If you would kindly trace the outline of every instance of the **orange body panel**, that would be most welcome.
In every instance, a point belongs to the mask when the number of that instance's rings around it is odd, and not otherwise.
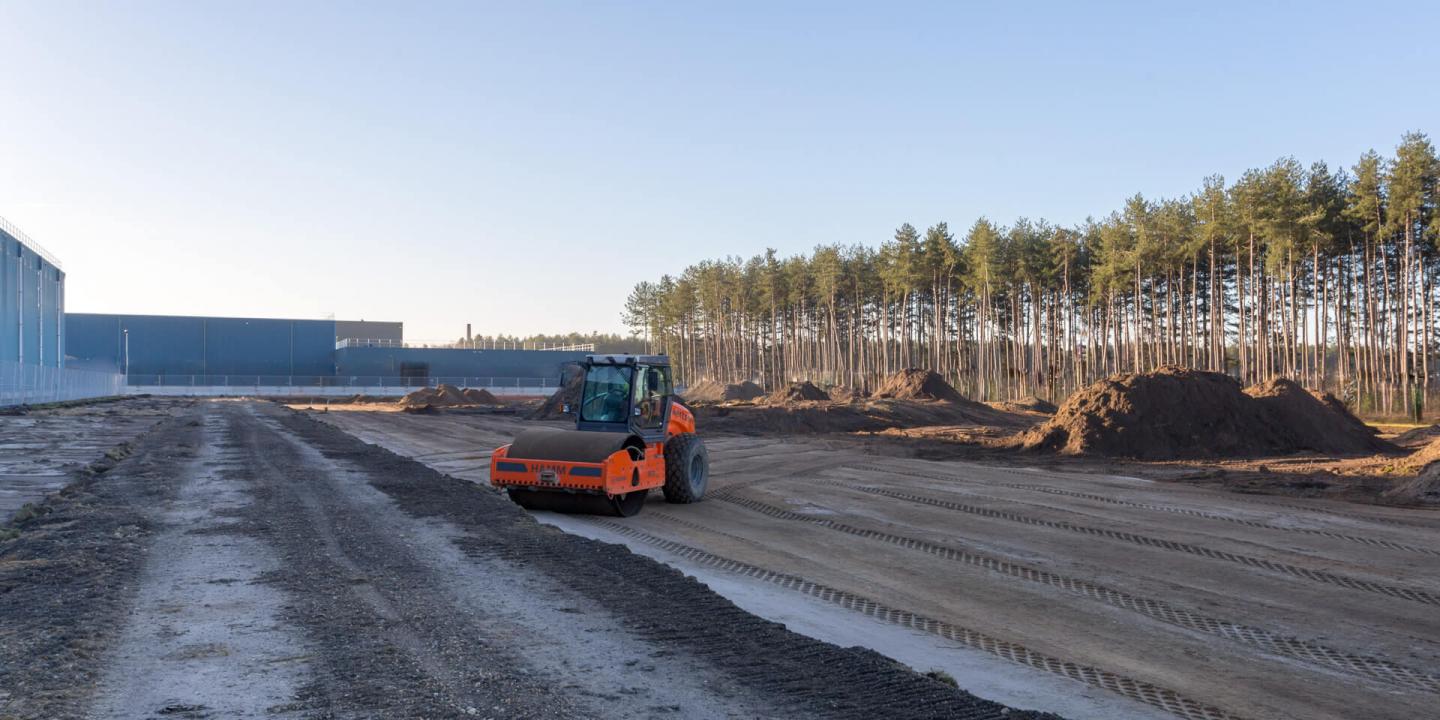
[[[687,407],[677,402],[671,402],[670,417],[667,426],[667,439],[680,434],[696,432],[696,425],[694,415]]]
[[[617,451],[600,463],[528,460],[522,458],[508,459],[509,444],[492,453],[490,472],[490,483],[496,487],[528,487],[621,495],[637,490],[651,489],[663,486],[665,479],[665,464],[663,454],[663,443],[653,443],[647,447],[643,458],[635,461],[628,450]]]

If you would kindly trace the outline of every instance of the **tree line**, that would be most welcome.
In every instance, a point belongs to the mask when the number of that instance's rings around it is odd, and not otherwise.
[[[625,305],[623,320],[655,350],[670,353],[682,379],[756,380],[769,387],[799,378],[869,390],[886,374],[905,367],[933,368],[971,397],[988,401],[1035,394],[1054,400],[1103,376],[1172,364],[1228,373],[1247,384],[1283,376],[1335,393],[1361,410],[1386,413],[1415,412],[1429,390],[1437,336],[1436,281],[1440,266],[1436,152],[1426,134],[1408,133],[1389,158],[1367,151],[1348,169],[1282,158],[1267,167],[1248,170],[1231,184],[1216,174],[1184,198],[1149,199],[1137,193],[1111,214],[1069,227],[1023,218],[1003,226],[983,217],[958,236],[942,221],[921,231],[905,222],[880,246],[819,245],[811,253],[783,258],[772,249],[754,257],[707,260],[634,288]]]

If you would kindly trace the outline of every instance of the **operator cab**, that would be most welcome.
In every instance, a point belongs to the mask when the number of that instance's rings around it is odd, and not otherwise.
[[[584,363],[585,377],[578,407],[572,408],[576,415],[578,430],[628,432],[639,435],[648,442],[663,441],[670,412],[673,384],[669,357],[662,355],[589,355]]]

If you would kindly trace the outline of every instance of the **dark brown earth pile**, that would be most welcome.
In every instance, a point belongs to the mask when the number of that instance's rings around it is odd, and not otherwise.
[[[1404,474],[1418,474],[1440,461],[1440,438],[1435,438],[1417,449],[1407,456],[1397,461],[1390,469],[1394,472]]]
[[[1052,415],[1058,411],[1058,406],[1037,396],[1031,395],[1015,400],[1009,400],[994,402],[986,404],[994,408],[1010,412],[1021,412],[1036,413]]]
[[[1392,437],[1391,442],[1402,447],[1413,448],[1422,447],[1440,436],[1440,425],[1432,425],[1424,427],[1415,428]]]
[[[786,387],[780,389],[766,397],[765,402],[769,404],[781,405],[794,402],[821,401],[831,401],[831,396],[825,391],[808,381],[793,383]]]
[[[578,365],[571,365],[566,367],[563,375],[565,380],[562,386],[529,415],[529,419],[540,420],[552,420],[565,419],[564,406],[568,404],[573,407],[579,403],[584,383],[584,375]]]
[[[1249,457],[1311,451],[1333,454],[1355,454],[1394,450],[1346,412],[1342,415],[1310,393],[1287,381],[1256,387],[1248,395],[1235,380],[1223,374],[1166,366],[1150,373],[1114,375],[1071,395],[1051,420],[1019,437],[1019,444],[1026,449],[1149,459]]]
[[[1406,503],[1440,504],[1440,463],[1431,463],[1414,477],[1401,481],[1393,488],[1382,493],[1382,497],[1388,500]]]
[[[483,389],[469,388],[465,388],[462,393],[468,403],[482,405],[495,405],[502,404],[500,400],[487,390]]]
[[[431,404],[435,401],[438,392],[433,388],[426,387],[411,392],[402,397],[397,403],[406,407],[418,407]]]
[[[756,383],[747,380],[739,383],[727,384],[707,379],[699,382],[687,389],[683,396],[685,401],[691,403],[716,403],[732,401],[751,401],[764,397],[766,392]]]
[[[468,388],[463,390],[452,385],[442,383],[434,388],[421,388],[406,395],[397,402],[402,406],[413,409],[427,407],[451,407],[477,405],[497,405],[501,403],[494,395],[483,389]]]
[[[1395,485],[1381,494],[1384,499],[1396,502],[1430,504],[1440,503],[1440,437],[1437,437],[1397,463],[1392,470],[1398,473],[1413,476],[1399,479]]]
[[[846,385],[837,385],[826,390],[833,402],[848,403],[860,399],[864,399],[866,395],[853,387]]]
[[[874,394],[874,397],[905,400],[938,400],[954,402],[971,402],[964,397],[939,375],[931,371],[917,368],[912,368],[899,371],[889,376]]]
[[[1331,454],[1362,454],[1397,451],[1397,447],[1376,437],[1376,431],[1353,415],[1342,403],[1327,393],[1312,393],[1291,380],[1278,378],[1246,389],[1245,393],[1266,408],[1280,425],[1289,431],[1291,445],[1296,449],[1308,449]]]
[[[729,432],[747,435],[876,432],[898,429],[940,426],[955,426],[995,428],[998,435],[1005,435],[1033,425],[1036,417],[997,410],[979,403],[923,402],[883,399],[879,400],[857,400],[849,403],[829,402],[803,402],[786,404],[732,405],[702,405],[695,408],[701,431]]]

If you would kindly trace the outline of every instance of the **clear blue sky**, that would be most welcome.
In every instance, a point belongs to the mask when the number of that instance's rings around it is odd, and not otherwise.
[[[1158,197],[1188,193],[1210,172],[1232,176],[1285,155],[1349,166],[1368,147],[1389,153],[1404,131],[1440,129],[1440,53],[1435,50],[1437,3],[902,3],[767,2],[543,3],[0,2],[0,211],[65,262],[71,311],[399,319],[413,338],[458,337],[467,321],[485,333],[619,330],[621,304],[632,285],[711,256],[805,251],[819,243],[881,243],[903,221],[965,228],[981,214],[1006,223],[1021,215],[1068,224],[1110,211],[1136,190]]]

